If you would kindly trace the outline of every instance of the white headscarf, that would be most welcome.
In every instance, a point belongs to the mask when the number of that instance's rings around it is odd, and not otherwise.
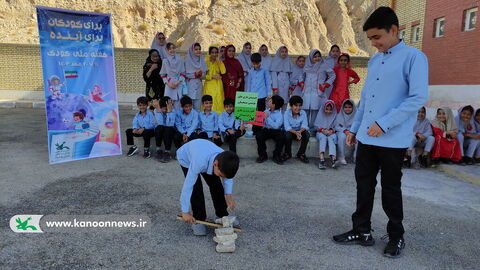
[[[446,118],[446,124],[439,120],[437,116],[437,114],[432,122],[432,125],[437,128],[438,128],[445,132],[456,131],[458,130],[454,119],[452,110],[448,107],[441,107],[436,110],[438,114],[438,110],[442,110],[445,112]]]
[[[245,49],[244,48],[247,43],[245,43],[243,47],[242,51],[239,55],[237,59],[239,60],[241,64],[244,71],[247,72],[249,69],[253,67],[251,60],[251,53],[249,54],[245,53]]]
[[[298,80],[303,77],[304,69],[305,68],[300,68],[297,64],[297,62],[300,56],[296,58],[295,62],[296,63],[292,65],[292,74],[291,76],[292,80]],[[296,81],[293,82],[296,83]]]
[[[328,129],[332,128],[332,130],[335,126],[335,118],[336,120],[337,111],[335,107],[335,104],[333,100],[327,100],[319,110],[315,121],[314,126],[318,129],[322,128],[324,129]],[[329,103],[332,107],[332,113],[328,114],[325,113],[325,109]]]
[[[414,126],[413,131],[414,133],[418,133],[423,134],[430,132],[431,134],[431,124],[427,117],[425,116],[423,120],[419,120],[418,118]],[[426,111],[425,107],[421,107],[425,110],[426,113]]]
[[[320,51],[316,49],[312,49],[309,54],[308,58],[306,59],[306,63],[304,68],[304,72],[307,73],[318,73],[322,64],[322,60],[316,63],[313,62],[313,57],[318,51],[320,54]]]
[[[267,56],[262,56],[261,65],[265,70],[270,71],[270,70],[272,63],[272,59],[270,55],[270,54],[265,55]],[[258,53],[260,53],[260,49],[262,46],[259,49]]]
[[[346,99],[342,104],[342,106],[340,112],[336,117],[335,121],[335,125],[336,129],[342,130],[342,131],[346,129],[350,129],[353,123],[353,122],[356,112],[355,102],[351,99]],[[350,114],[346,114],[344,110],[344,106],[346,102],[350,102],[352,105],[352,111]]]
[[[458,109],[458,114],[455,118],[456,123],[459,131],[469,133],[476,133],[476,127],[474,121],[474,116],[473,114],[468,124],[464,124],[466,123],[462,120],[461,119],[461,114],[464,108],[468,106],[469,106],[473,108],[471,105],[467,105],[467,106],[463,106]],[[473,110],[473,113],[475,113],[475,110]]]
[[[166,74],[169,76],[173,77],[185,73],[185,67],[184,62],[181,56],[177,54],[173,55],[169,54],[166,59],[163,60],[162,68],[161,69],[160,74]]]
[[[201,69],[203,74],[205,74],[208,69],[205,62],[204,58],[200,56],[196,56],[194,53],[194,48],[197,43],[193,43],[190,47],[188,51],[187,57],[185,61],[185,62],[186,73],[194,73],[198,71],[198,69]]]
[[[292,68],[292,64],[288,55],[288,50],[286,46],[282,46],[277,49],[276,54],[273,60],[271,65],[270,70],[274,72],[283,72],[290,73],[293,71]],[[285,58],[281,58],[281,49],[283,49],[284,47],[287,51],[287,55]]]
[[[476,110],[474,116],[473,115],[474,121],[474,123],[476,127],[477,134],[480,134],[480,122],[477,121],[475,117],[478,114],[480,114],[480,108]]]

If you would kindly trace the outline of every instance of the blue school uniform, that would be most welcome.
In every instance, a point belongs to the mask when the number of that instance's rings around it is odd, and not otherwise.
[[[153,114],[153,113],[148,110],[147,110],[145,114],[146,115],[143,115],[139,112],[137,112],[132,122],[132,125],[133,129],[138,129],[142,128],[147,129],[154,129],[155,127],[155,118]]]
[[[213,137],[214,132],[219,132],[218,125],[218,115],[215,111],[211,111],[208,115],[203,111],[199,114],[199,127],[201,131],[202,132],[206,132],[209,138]]]
[[[419,50],[405,45],[402,40],[399,43],[385,52],[376,54],[369,60],[367,77],[362,91],[360,104],[351,127],[351,132],[356,133],[356,137],[362,144],[394,148],[406,148],[410,146],[412,130],[416,120],[417,111],[428,101],[428,64],[426,56]],[[384,132],[380,137],[372,137],[367,135],[368,128],[376,122]]]
[[[175,110],[171,110],[173,111],[169,113],[164,113],[160,111],[160,112],[156,109],[154,110],[154,114],[156,121],[156,125],[159,126],[174,127],[175,125],[176,116],[176,112]]]
[[[181,166],[188,169],[188,171],[183,186],[180,199],[182,212],[189,212],[190,208],[190,201],[194,185],[200,173],[205,173],[213,175],[213,164],[216,156],[225,151],[208,140],[201,139],[197,139],[185,144],[177,150],[177,159]],[[233,188],[233,179],[223,179],[224,193],[227,194],[232,194]]]
[[[295,117],[293,115],[291,109],[289,109],[285,112],[284,117],[284,125],[285,131],[295,130],[297,131],[303,128],[303,129],[308,130],[308,122],[306,114],[304,110],[300,110],[300,114]]]
[[[176,115],[175,126],[180,133],[186,133],[186,135],[190,137],[192,133],[196,131],[198,127],[199,123],[199,119],[198,112],[193,109],[192,109],[190,113],[189,114],[185,114],[182,110],[178,111]]]
[[[281,111],[282,110],[279,110],[271,111],[269,110],[264,111],[267,112],[269,114],[267,118],[265,120],[264,128],[271,129],[281,129],[283,125],[283,115]]]
[[[219,117],[218,122],[218,127],[220,132],[226,132],[227,129],[231,129],[238,130],[241,124],[239,120],[235,120],[234,117],[234,113],[233,111],[230,115],[226,112],[222,112]]]
[[[258,93],[258,99],[261,99],[267,97],[271,90],[272,80],[271,82],[271,77],[269,73],[265,68],[261,67],[257,71],[253,68],[250,69],[248,78],[248,82],[247,82],[249,86],[248,92],[254,92]]]

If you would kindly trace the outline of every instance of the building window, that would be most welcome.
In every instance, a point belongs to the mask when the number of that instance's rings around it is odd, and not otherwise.
[[[399,34],[399,38],[403,40],[405,40],[405,38],[406,30],[404,29],[402,30],[400,30]]]
[[[412,27],[411,40],[412,43],[418,42],[420,39],[420,26],[418,25]]]
[[[445,18],[440,18],[435,20],[435,29],[434,36],[435,38],[442,37],[444,36],[444,32]]]
[[[464,24],[464,31],[470,31],[475,29],[477,18],[478,8],[473,8],[465,11],[465,16],[464,14],[465,19]]]

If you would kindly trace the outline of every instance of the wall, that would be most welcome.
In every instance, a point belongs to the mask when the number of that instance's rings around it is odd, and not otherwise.
[[[7,44],[0,44],[0,59],[2,59],[0,66],[0,99],[36,99],[42,96],[37,94],[29,95],[27,91],[43,91],[43,83],[39,45]],[[117,89],[119,94],[131,94],[144,95],[145,84],[142,77],[142,68],[148,53],[148,49],[133,49],[115,48],[115,64],[117,80]],[[351,97],[358,100],[363,82],[366,77],[368,58],[352,57],[352,66],[359,75],[361,79],[360,84],[351,86]],[[18,95],[12,95],[12,91],[23,92]],[[12,98],[4,97],[9,94]],[[131,95],[124,95],[131,99]],[[7,92],[1,90],[11,90]]]
[[[480,6],[480,0],[428,0],[426,9],[425,28],[424,32],[426,33],[423,43],[423,50],[429,58],[429,72],[431,85],[480,85],[480,24],[477,17],[476,29],[468,32],[463,32],[463,22],[464,10],[471,8]],[[444,37],[434,38],[434,20],[445,16]],[[478,92],[477,99],[480,99],[480,92]]]
[[[404,42],[408,45],[415,47],[422,50],[422,41],[424,34],[424,20],[425,16],[426,0],[396,0],[394,8],[399,20],[400,29],[405,28],[405,35]],[[420,29],[420,34],[418,42],[412,42],[412,25],[419,25]]]

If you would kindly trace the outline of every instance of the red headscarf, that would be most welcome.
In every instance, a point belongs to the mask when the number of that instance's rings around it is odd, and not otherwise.
[[[226,69],[226,73],[222,75],[222,80],[224,84],[225,98],[230,98],[235,99],[235,91],[244,91],[244,72],[241,64],[239,60],[234,57],[228,57],[227,53],[229,48],[235,48],[232,44],[225,47],[223,64],[224,63]],[[236,86],[240,78],[242,80],[240,88],[236,89],[235,85]],[[233,87],[231,84],[233,80]]]

